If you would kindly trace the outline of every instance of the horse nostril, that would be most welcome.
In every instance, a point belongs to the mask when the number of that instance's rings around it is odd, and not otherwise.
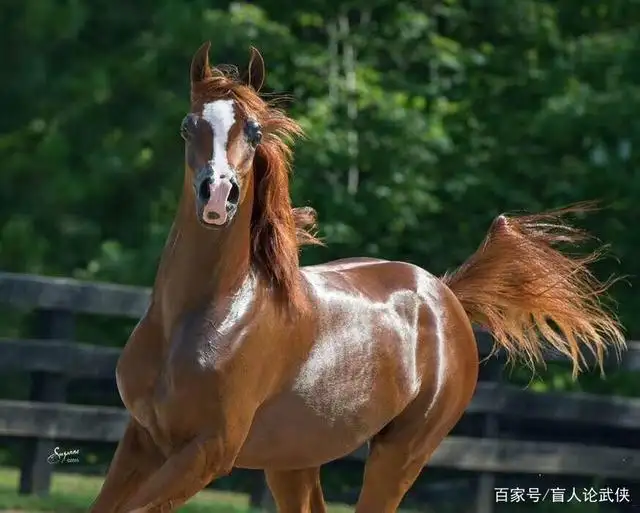
[[[198,190],[199,197],[201,201],[206,202],[210,199],[210,186],[212,182],[210,178],[207,178],[202,181]]]
[[[239,200],[240,190],[238,185],[234,182],[233,181],[231,189],[229,193],[227,201],[232,204],[235,205],[237,204]]]

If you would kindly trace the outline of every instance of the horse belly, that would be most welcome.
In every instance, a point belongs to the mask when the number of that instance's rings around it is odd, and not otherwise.
[[[301,468],[317,466],[346,455],[368,441],[397,416],[419,394],[424,363],[418,357],[418,333],[419,299],[414,292],[408,291],[402,294],[396,294],[384,304],[379,303],[355,312],[349,308],[349,301],[328,304],[318,313],[318,324],[323,327],[295,378],[286,391],[268,401],[257,413],[248,437],[237,461],[238,466],[252,468]]]
[[[313,467],[344,456],[356,449],[370,438],[384,425],[384,421],[378,416],[362,411],[343,412],[318,410],[304,398],[293,394],[287,394],[274,399],[266,404],[257,412],[249,434],[236,462],[236,466],[246,468],[277,468],[284,469]]]
[[[304,468],[318,466],[349,454],[368,441],[405,408],[415,395],[405,389],[405,393],[397,390],[394,383],[369,380],[364,375],[352,375],[350,379],[323,381],[307,387],[303,384],[268,401],[257,412],[248,437],[236,462],[236,466],[247,468]]]

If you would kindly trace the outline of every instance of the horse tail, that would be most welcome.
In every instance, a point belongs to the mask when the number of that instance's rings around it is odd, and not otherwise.
[[[568,357],[572,362],[574,379],[586,365],[584,349],[593,354],[602,373],[604,356],[608,348],[614,348],[619,355],[625,347],[624,337],[617,319],[602,302],[607,290],[614,281],[600,282],[591,273],[589,265],[599,259],[603,252],[602,248],[581,257],[564,253],[554,247],[558,244],[576,245],[588,236],[584,233],[568,225],[561,220],[565,214],[591,210],[588,203],[541,214],[512,217],[501,215],[494,220],[484,241],[475,253],[455,271],[445,274],[442,279],[458,298],[471,321],[488,329],[494,337],[494,351],[501,346],[505,350],[510,360],[520,357],[533,369],[536,363],[544,364],[543,351],[549,345]]]

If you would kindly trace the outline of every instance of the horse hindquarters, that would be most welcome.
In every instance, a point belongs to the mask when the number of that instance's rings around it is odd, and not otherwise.
[[[432,363],[423,379],[424,386],[414,401],[380,433],[372,439],[370,453],[366,463],[363,485],[355,513],[395,513],[404,496],[411,487],[434,452],[461,417],[471,400],[477,381],[479,361],[476,342],[471,325],[460,303],[446,287],[440,286],[437,316],[441,327],[436,336],[420,341],[429,348],[429,359]],[[423,335],[431,331],[424,326]]]

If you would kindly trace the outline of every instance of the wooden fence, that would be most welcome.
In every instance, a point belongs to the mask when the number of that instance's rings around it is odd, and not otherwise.
[[[80,378],[112,379],[120,349],[74,342],[74,314],[95,314],[133,318],[142,316],[148,304],[149,290],[135,287],[0,272],[0,303],[36,312],[33,336],[30,340],[0,339],[0,373],[22,371],[31,376],[30,401],[0,400],[0,436],[24,438],[24,451],[19,488],[22,493],[46,494],[49,490],[52,467],[47,460],[58,440],[118,442],[129,417],[123,408],[65,404],[68,380]],[[496,475],[504,473],[590,476],[634,482],[640,480],[640,399],[591,395],[580,393],[538,393],[500,383],[501,360],[491,359],[490,381],[481,381],[467,414],[480,415],[483,420],[482,437],[449,435],[434,455],[429,466],[472,471],[481,474],[477,495],[477,513],[490,513],[494,508]],[[505,439],[500,425],[508,419],[516,419],[620,429],[629,434],[627,439],[639,441],[634,448],[559,442]],[[640,371],[640,342],[631,342],[620,363],[613,356],[607,363],[608,370]],[[488,354],[491,342],[486,334],[478,333],[481,354]],[[346,459],[364,460],[366,448],[361,448]],[[560,356],[551,353],[548,360],[561,360]]]

